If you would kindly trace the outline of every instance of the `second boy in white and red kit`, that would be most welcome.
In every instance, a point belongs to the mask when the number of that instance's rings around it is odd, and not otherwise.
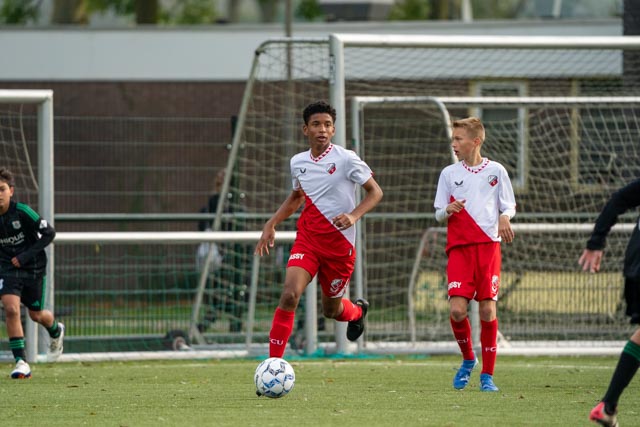
[[[452,148],[459,162],[444,168],[440,175],[434,204],[436,220],[440,222],[447,221],[447,240],[446,251],[448,256],[447,273],[451,328],[462,353],[463,361],[453,380],[454,389],[464,389],[468,383],[472,371],[478,362],[471,340],[471,327],[467,312],[469,301],[473,299],[478,300],[481,327],[480,338],[482,361],[482,371],[480,377],[480,390],[490,392],[499,390],[492,381],[497,353],[498,324],[496,304],[500,285],[501,253],[500,241],[512,242],[515,237],[509,221],[515,214],[516,203],[511,183],[506,170],[501,164],[481,156],[480,151],[485,139],[484,127],[478,118],[471,117],[453,122]]]
[[[320,101],[308,105],[303,112],[303,132],[309,141],[310,149],[292,157],[290,164],[293,189],[288,197],[264,226],[261,237],[256,246],[255,253],[261,255],[268,254],[275,241],[275,227],[296,212],[304,203],[304,208],[297,223],[297,235],[288,260],[284,285],[273,319],[269,337],[269,357],[282,357],[293,329],[295,312],[302,294],[315,275],[322,290],[322,309],[325,317],[348,323],[347,338],[353,342],[362,335],[365,326],[364,321],[369,305],[367,301],[361,298],[353,302],[343,297],[349,283],[355,265],[355,223],[378,204],[383,194],[368,165],[352,151],[331,143],[335,130],[336,113],[334,108],[326,102]],[[361,186],[366,192],[365,197],[356,205],[356,186]]]

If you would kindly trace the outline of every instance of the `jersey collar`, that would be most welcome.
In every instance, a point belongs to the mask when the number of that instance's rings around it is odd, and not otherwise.
[[[328,153],[332,150],[333,146],[333,143],[330,143],[326,150],[320,155],[318,157],[314,157],[310,149],[310,156],[311,160],[317,163],[318,162],[328,155]]]
[[[483,160],[480,165],[476,166],[470,166],[466,164],[464,160],[461,161],[462,166],[468,171],[472,173],[476,174],[482,171],[489,163],[489,159],[487,158],[483,158]]]

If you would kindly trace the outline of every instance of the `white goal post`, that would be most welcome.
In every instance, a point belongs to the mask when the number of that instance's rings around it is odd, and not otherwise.
[[[53,224],[54,218],[54,160],[53,137],[53,90],[18,90],[0,89],[0,105],[6,104],[16,106],[27,104],[35,105],[37,109],[37,172],[38,211],[42,217]],[[38,350],[38,335],[35,323],[28,319],[26,323],[26,329],[25,334],[26,338],[27,358],[34,361]],[[47,271],[47,308],[54,309],[54,254],[52,246],[46,249],[49,260]],[[12,169],[14,156],[7,156],[3,150],[3,165]],[[22,128],[15,131],[22,137]],[[40,350],[44,352],[44,346],[40,344]],[[23,159],[15,159],[19,162]],[[14,173],[19,171],[13,169]],[[40,335],[44,338],[46,334]]]

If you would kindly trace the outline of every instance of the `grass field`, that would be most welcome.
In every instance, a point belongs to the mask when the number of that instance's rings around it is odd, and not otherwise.
[[[477,390],[479,371],[474,372],[467,390],[455,391],[450,382],[459,363],[459,357],[438,356],[418,358],[317,359],[290,359],[297,376],[294,390],[281,400],[255,397],[252,377],[259,360],[219,360],[40,364],[32,365],[33,378],[26,380],[12,380],[7,376],[13,366],[4,366],[7,375],[0,379],[0,391],[2,412],[0,425],[31,426],[352,426],[589,426],[588,413],[604,394],[618,357],[499,357],[494,378],[501,390],[497,393],[483,393]],[[622,426],[640,425],[640,384],[637,377],[622,395],[619,420]]]

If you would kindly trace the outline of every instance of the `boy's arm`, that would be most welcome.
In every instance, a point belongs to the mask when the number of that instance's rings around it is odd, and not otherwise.
[[[583,270],[595,273],[600,270],[608,233],[618,220],[618,216],[630,209],[640,205],[640,178],[630,183],[614,193],[607,202],[596,220],[592,233],[581,256],[578,261]]]
[[[596,220],[593,231],[586,245],[587,249],[592,250],[601,250],[605,248],[607,236],[610,230],[617,222],[618,216],[630,209],[640,205],[640,179],[637,179],[614,193],[607,202],[605,206]]]
[[[39,218],[35,221],[25,217],[23,223],[29,224],[41,237],[29,248],[16,256],[17,259],[20,265],[25,265],[35,257],[37,253],[45,249],[54,239],[56,234],[55,230],[46,220]]]
[[[498,235],[505,243],[511,243],[514,239],[515,234],[511,226],[510,221],[516,214],[516,204],[515,197],[512,185],[506,170],[503,170],[503,176],[501,180],[501,185],[499,195],[499,212]]]
[[[507,172],[503,168],[500,187],[498,204],[499,208],[499,213],[500,217],[504,216],[508,217],[508,220],[512,219],[516,213],[516,204],[514,192],[512,185]]]
[[[435,217],[436,221],[440,223],[444,222],[454,213],[453,209],[448,210],[449,204],[449,198],[448,193],[449,193],[444,175],[444,172],[441,172],[438,181],[436,193],[434,203],[435,213]],[[460,211],[464,206],[464,201],[461,201],[462,205],[460,207],[460,204],[456,205]]]
[[[300,189],[296,190],[294,189],[287,198],[281,205],[271,218],[267,221],[263,227],[262,234],[258,242],[254,251],[254,254],[263,255],[263,253],[269,254],[269,248],[274,246],[275,242],[275,227],[280,223],[296,212],[304,202],[305,198],[304,192]]]

